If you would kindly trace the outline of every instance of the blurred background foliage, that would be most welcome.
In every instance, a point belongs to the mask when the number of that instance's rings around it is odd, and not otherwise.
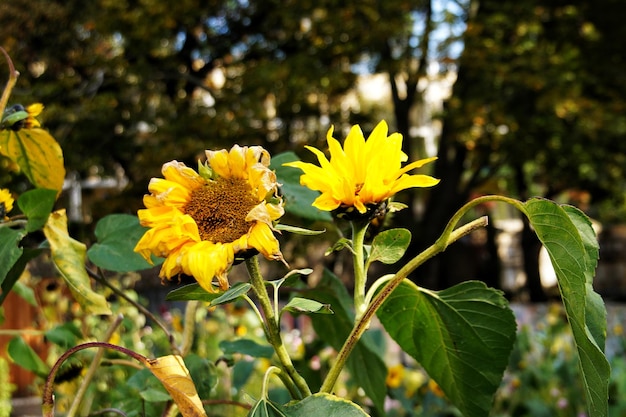
[[[395,217],[397,224],[412,225],[415,240],[410,254],[434,241],[453,212],[475,194],[499,193],[522,198],[537,195],[575,204],[605,223],[621,222],[626,217],[624,170],[626,166],[626,51],[618,41],[626,36],[623,20],[626,10],[619,0],[525,0],[507,1],[493,0],[281,1],[107,0],[77,1],[33,0],[27,3],[5,0],[0,8],[0,44],[8,51],[21,74],[13,100],[21,103],[42,102],[47,106],[42,119],[64,149],[67,169],[80,177],[125,175],[130,180],[123,193],[108,196],[92,208],[94,220],[111,212],[135,213],[151,177],[158,176],[162,163],[175,158],[194,166],[204,149],[229,147],[234,143],[266,146],[273,154],[291,149],[299,153],[304,143],[322,147],[327,128],[334,123],[337,133],[358,122],[368,132],[381,117],[404,135],[406,151],[412,158],[424,156],[429,148],[421,128],[428,85],[434,81],[456,76],[451,96],[434,118],[441,126],[433,175],[443,180],[437,188],[403,195],[412,208]],[[387,81],[372,101],[358,92],[363,77],[381,73]],[[523,239],[529,281],[536,271],[537,240]],[[424,271],[433,288],[449,285],[441,278],[445,255]],[[0,165],[1,183],[22,184],[5,160]],[[6,80],[6,67],[2,65],[0,76]]]

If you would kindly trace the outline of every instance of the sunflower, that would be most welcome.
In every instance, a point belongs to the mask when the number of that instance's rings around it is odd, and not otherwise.
[[[7,189],[0,189],[0,221],[4,219],[6,215],[13,209],[14,200],[9,190]]]
[[[408,157],[402,150],[402,135],[396,132],[387,137],[388,128],[385,121],[380,121],[366,141],[359,125],[354,125],[346,138],[343,149],[337,140],[333,138],[333,126],[327,132],[327,141],[330,153],[330,162],[322,151],[310,146],[305,147],[317,156],[320,166],[300,161],[287,163],[286,166],[300,168],[304,173],[300,179],[301,184],[311,189],[320,191],[321,195],[313,202],[313,206],[326,211],[332,211],[339,208],[345,209],[356,208],[360,214],[365,214],[369,208],[374,208],[402,190],[415,187],[428,187],[436,185],[440,180],[426,175],[410,175],[406,173],[432,161],[437,158],[421,159],[402,167],[401,163],[407,161]]]
[[[206,151],[207,162],[199,166],[199,173],[179,161],[172,161],[163,165],[162,172],[164,178],[152,178],[148,188],[151,194],[144,196],[144,203],[147,208],[138,211],[140,223],[150,228],[133,249],[150,262],[150,255],[166,258],[160,272],[160,277],[170,279],[182,273],[193,276],[204,289],[210,292],[228,289],[227,271],[233,263],[237,253],[256,250],[271,260],[283,260],[278,241],[273,233],[273,222],[282,216],[284,212],[281,199],[276,196],[278,186],[274,172],[269,169],[270,155],[261,146],[243,147],[236,145],[230,150]],[[213,283],[217,278],[217,287]]]

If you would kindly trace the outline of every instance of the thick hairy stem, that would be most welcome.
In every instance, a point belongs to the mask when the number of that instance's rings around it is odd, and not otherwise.
[[[359,222],[352,222],[352,241],[354,252],[353,258],[354,276],[354,303],[357,320],[363,315],[367,307],[365,298],[367,277],[365,267],[364,240],[369,223]]]

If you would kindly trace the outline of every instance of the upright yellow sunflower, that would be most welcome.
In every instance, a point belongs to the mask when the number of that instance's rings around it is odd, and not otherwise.
[[[281,199],[276,196],[278,186],[274,172],[269,169],[270,155],[261,146],[243,147],[236,145],[230,150],[206,151],[207,163],[200,167],[200,173],[180,162],[172,161],[163,165],[162,171],[164,178],[152,178],[148,188],[151,194],[144,196],[145,209],[137,211],[141,224],[150,228],[136,245],[135,250],[150,262],[150,254],[166,258],[161,268],[160,277],[170,279],[182,273],[193,276],[204,289],[210,292],[228,288],[227,272],[234,260],[236,253],[255,249],[270,260],[283,260],[278,241],[273,233],[273,222],[284,214]],[[213,279],[217,279],[217,288]]]
[[[343,148],[337,140],[333,138],[333,126],[327,132],[327,141],[330,153],[330,162],[322,152],[314,147],[305,147],[317,156],[320,166],[300,161],[284,164],[288,166],[299,168],[304,172],[300,179],[301,184],[311,189],[320,191],[321,195],[312,204],[321,210],[331,211],[340,207],[348,209],[354,207],[362,214],[367,213],[368,207],[374,207],[383,202],[402,190],[415,187],[428,187],[436,185],[439,180],[427,175],[410,175],[406,173],[432,161],[437,158],[422,159],[401,167],[402,162],[406,162],[408,157],[402,150],[402,135],[396,132],[387,137],[388,127],[385,121],[381,121],[366,140],[359,126],[354,124],[346,138]]]
[[[8,214],[13,208],[14,200],[9,190],[7,189],[0,189],[0,221],[6,218],[6,214]]]

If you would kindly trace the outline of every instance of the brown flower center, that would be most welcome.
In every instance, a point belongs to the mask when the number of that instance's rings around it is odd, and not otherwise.
[[[234,178],[219,178],[193,191],[189,202],[185,208],[185,212],[193,218],[197,225],[201,239],[205,241],[229,243],[234,241],[249,232],[251,224],[244,220],[249,211],[259,203],[252,193],[252,189],[245,180]]]

